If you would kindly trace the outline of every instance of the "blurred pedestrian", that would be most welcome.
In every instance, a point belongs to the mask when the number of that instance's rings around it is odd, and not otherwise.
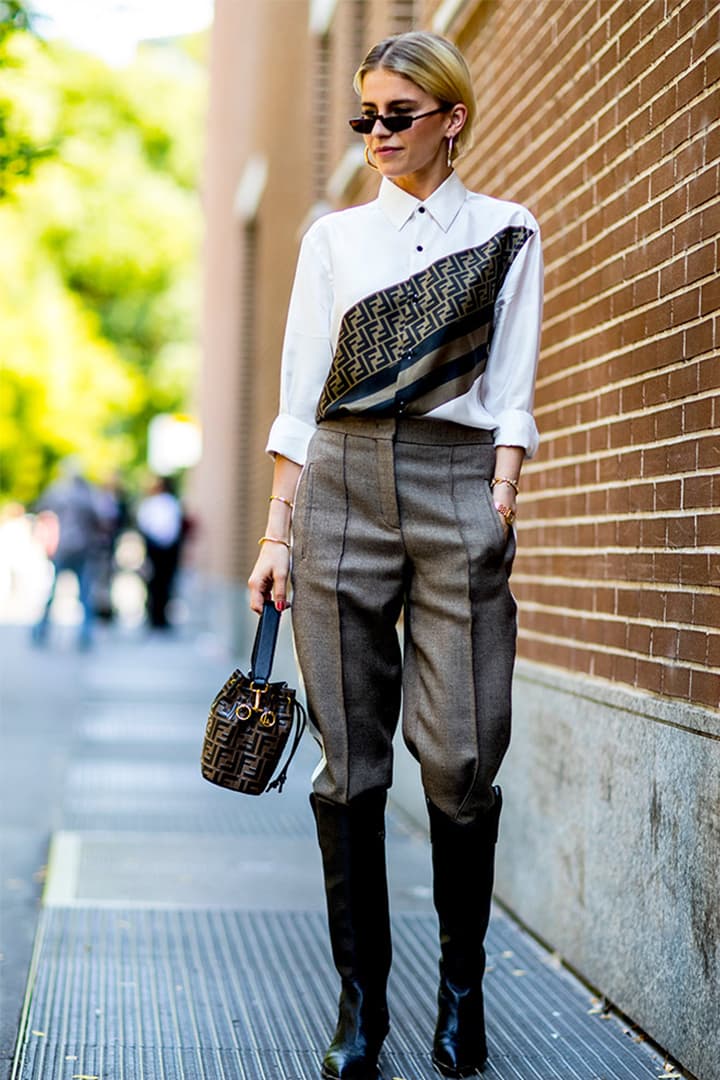
[[[96,615],[110,622],[114,616],[112,597],[112,586],[115,567],[114,559],[116,546],[119,536],[129,523],[129,512],[127,496],[121,476],[116,472],[98,488],[97,495],[101,529],[94,570],[94,603]]]
[[[168,607],[178,567],[184,532],[184,518],[181,503],[175,492],[172,480],[168,477],[158,477],[153,482],[149,494],[139,502],[136,513],[136,524],[145,542],[149,571],[147,602],[147,612],[149,623],[154,629],[169,629]]]
[[[279,413],[267,443],[276,463],[268,522],[250,584],[253,611],[271,597],[279,608],[287,606],[292,519],[293,630],[311,713],[324,751],[314,775],[312,802],[323,861],[331,945],[341,984],[337,1029],[321,1066],[326,1080],[376,1080],[378,1056],[389,1026],[386,992],[391,953],[384,837],[385,796],[392,779],[393,738],[402,702],[404,740],[420,764],[429,815],[441,961],[432,1065],[446,1077],[466,1077],[482,1070],[487,1055],[482,987],[501,794],[493,781],[508,745],[516,608],[508,583],[515,547],[513,524],[521,464],[538,446],[532,407],[542,305],[542,262],[538,224],[522,205],[468,191],[452,168],[456,155],[468,145],[476,107],[468,65],[452,43],[425,31],[387,38],[370,51],[354,78],[362,113],[349,122],[365,139],[365,159],[382,177],[377,200],[318,219],[303,239],[287,322]],[[395,627],[402,611],[406,646],[401,652]]]
[[[92,644],[94,615],[93,590],[93,563],[101,537],[101,523],[96,491],[83,475],[79,463],[74,459],[67,459],[61,464],[61,477],[45,491],[36,504],[41,524],[51,514],[56,528],[55,535],[45,524],[42,531],[51,540],[48,554],[53,566],[53,578],[42,616],[32,628],[32,639],[35,644],[44,644],[47,638],[51,610],[60,573],[70,570],[77,578],[80,602],[83,613],[78,639],[79,648],[87,649]]]

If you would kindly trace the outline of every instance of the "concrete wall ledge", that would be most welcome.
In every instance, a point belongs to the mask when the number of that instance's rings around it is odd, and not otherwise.
[[[720,714],[626,689],[605,681],[522,660],[516,667],[512,744],[499,776],[505,796],[498,854],[496,893],[509,910],[700,1080],[720,1078],[720,1044],[716,1033],[720,1010]]]
[[[569,674],[566,670],[542,664],[518,660],[515,669],[515,686],[525,683],[536,684],[552,689],[563,690],[572,696],[585,699],[629,713],[675,727],[720,740],[720,703],[717,711],[694,706],[671,698],[650,695],[603,679],[584,675]]]

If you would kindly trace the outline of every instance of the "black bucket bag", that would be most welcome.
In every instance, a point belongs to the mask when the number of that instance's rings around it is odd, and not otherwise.
[[[270,679],[281,615],[271,601],[267,601],[259,621],[252,652],[250,673],[246,675],[236,668],[212,702],[207,723],[201,757],[202,776],[210,782],[233,791],[257,796],[272,789],[282,790],[290,763],[296,752],[305,729],[307,717],[303,707],[296,699],[296,691],[283,682],[270,683]],[[290,752],[276,779],[271,779],[278,768],[294,727],[294,733]]]

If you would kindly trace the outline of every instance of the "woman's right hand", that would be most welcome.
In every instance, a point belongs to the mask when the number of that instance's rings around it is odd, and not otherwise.
[[[261,614],[266,600],[273,600],[277,609],[282,612],[288,605],[287,597],[290,562],[290,552],[284,544],[267,540],[262,544],[260,553],[248,581],[250,592],[250,607],[256,614]]]
[[[269,509],[265,533],[261,541],[261,550],[248,581],[250,592],[250,608],[260,615],[266,600],[272,600],[279,611],[289,607],[288,592],[290,561],[290,549],[284,538],[290,538],[294,497],[302,466],[294,461],[276,453],[273,477],[272,494],[269,501]]]

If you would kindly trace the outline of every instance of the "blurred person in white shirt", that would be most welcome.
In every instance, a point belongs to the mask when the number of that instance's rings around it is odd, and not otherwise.
[[[147,611],[149,623],[154,629],[166,629],[170,626],[167,611],[178,566],[184,530],[184,518],[181,504],[175,492],[172,480],[168,477],[158,477],[153,482],[150,493],[140,501],[136,513],[136,524],[145,542],[147,558],[150,565],[150,577],[148,582]]]

